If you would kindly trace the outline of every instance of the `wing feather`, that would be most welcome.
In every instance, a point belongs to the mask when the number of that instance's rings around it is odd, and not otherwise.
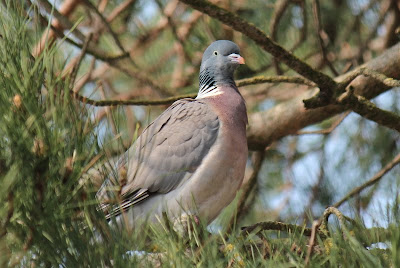
[[[174,103],[147,127],[133,145],[118,161],[115,172],[107,178],[97,195],[99,199],[103,203],[102,207],[109,215],[117,215],[129,207],[142,201],[154,194],[159,193],[164,194],[178,187],[191,177],[216,141],[220,124],[218,117],[204,101],[190,99],[183,99]],[[111,199],[120,200],[119,204],[111,207],[105,204]],[[126,178],[121,178],[120,169],[126,169]],[[119,186],[115,188],[115,182]]]

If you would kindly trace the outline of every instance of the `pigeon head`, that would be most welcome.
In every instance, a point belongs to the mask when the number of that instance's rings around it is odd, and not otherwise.
[[[240,56],[240,50],[238,46],[233,42],[226,40],[219,40],[212,43],[205,51],[203,55],[200,70],[200,75],[199,79],[200,85],[199,94],[209,92],[219,84],[224,84],[235,85],[234,81],[233,76],[235,70],[240,64],[244,64],[245,62],[244,58]]]
[[[210,70],[214,75],[223,80],[225,78],[233,78],[233,74],[238,65],[245,63],[244,59],[240,56],[240,50],[238,46],[234,42],[226,40],[219,40],[212,43],[205,51],[203,55],[200,71],[201,72],[205,70]]]

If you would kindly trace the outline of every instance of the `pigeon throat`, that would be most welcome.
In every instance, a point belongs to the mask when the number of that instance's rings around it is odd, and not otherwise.
[[[233,79],[233,77],[225,76],[222,78],[214,74],[213,73],[213,72],[208,69],[205,69],[200,72],[199,79],[199,90],[196,99],[204,98],[223,94],[223,91],[221,91],[219,86],[222,85],[228,85],[233,87],[236,88],[236,85]]]

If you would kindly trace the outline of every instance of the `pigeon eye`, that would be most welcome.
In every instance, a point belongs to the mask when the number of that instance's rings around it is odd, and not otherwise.
[[[213,52],[214,55],[218,55],[218,52],[216,51]]]

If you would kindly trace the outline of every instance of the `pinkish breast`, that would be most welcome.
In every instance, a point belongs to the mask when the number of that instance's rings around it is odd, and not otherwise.
[[[207,102],[218,116],[221,121],[223,127],[227,130],[236,132],[238,136],[246,136],[246,126],[248,122],[246,107],[245,102],[243,98],[237,89],[231,86],[219,85],[218,89],[221,94],[216,95],[204,98],[202,100]]]

